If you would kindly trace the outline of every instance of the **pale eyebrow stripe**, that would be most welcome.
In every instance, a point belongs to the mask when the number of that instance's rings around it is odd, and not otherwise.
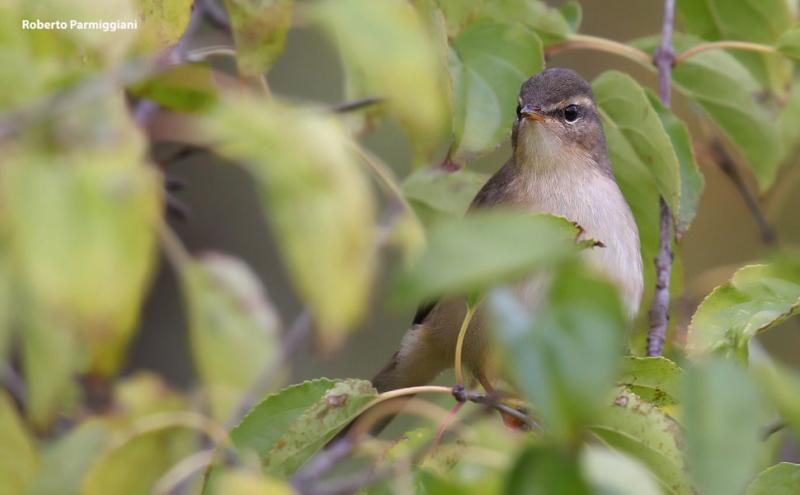
[[[570,104],[574,104],[586,106],[593,108],[595,107],[594,103],[590,98],[583,96],[562,100],[546,108],[542,108],[544,112],[550,112],[557,109]]]

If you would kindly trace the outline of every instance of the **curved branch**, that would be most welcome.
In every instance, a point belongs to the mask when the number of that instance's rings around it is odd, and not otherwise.
[[[571,36],[564,42],[552,45],[545,49],[545,55],[551,55],[565,50],[574,49],[587,49],[606,52],[621,56],[645,66],[650,67],[652,63],[651,57],[645,52],[637,48],[612,40],[604,38],[586,35],[575,34]]]
[[[774,54],[779,54],[778,50],[772,46],[749,42],[741,41],[722,41],[703,43],[692,47],[678,54],[674,60],[673,65],[677,65],[685,61],[689,58],[699,53],[710,50],[717,49],[731,49],[765,53]]]

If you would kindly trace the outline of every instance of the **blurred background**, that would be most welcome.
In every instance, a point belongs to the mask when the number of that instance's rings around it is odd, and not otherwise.
[[[167,174],[185,181],[186,189],[176,194],[191,210],[191,219],[171,223],[191,252],[217,251],[242,257],[260,275],[268,294],[284,318],[284,330],[301,310],[286,275],[257,200],[254,185],[242,169],[201,151],[166,165]],[[679,334],[702,297],[728,278],[741,265],[758,259],[766,250],[754,220],[732,182],[715,163],[697,155],[707,181],[696,219],[681,243],[685,293],[677,302],[673,321]],[[309,344],[294,356],[292,382],[318,376],[368,378],[387,361],[411,321],[415,308],[388,305],[383,293],[397,260],[387,259],[374,295],[372,311],[362,330],[349,340],[344,349],[331,358],[320,357]],[[150,369],[158,371],[173,385],[186,388],[194,382],[182,299],[172,269],[162,260],[151,290],[135,342],[131,348],[128,369]],[[344,100],[341,67],[337,52],[318,30],[300,27],[289,32],[286,49],[268,75],[269,86],[278,97],[322,103],[337,103]],[[601,2],[582,2],[583,13],[582,33],[618,39],[622,41],[659,32],[663,5],[660,1],[608,0]],[[789,245],[800,242],[800,197],[792,191],[798,190],[796,174],[784,173],[768,198],[761,198],[762,207],[782,243]],[[634,75],[640,81],[655,89],[655,75],[617,56],[585,51],[568,51],[552,56],[547,65],[573,68],[589,81],[606,69],[618,68]],[[409,174],[410,151],[400,129],[386,123],[364,138],[366,145],[386,160],[401,178]],[[796,367],[800,360],[800,320],[794,318],[760,339],[763,345],[779,360]],[[510,155],[508,142],[489,155],[469,166],[492,174]],[[697,122],[681,97],[675,94],[674,109],[696,130]],[[228,42],[208,28],[196,40],[197,46]],[[752,192],[756,190],[747,169],[740,168]],[[563,2],[549,1],[556,6]]]

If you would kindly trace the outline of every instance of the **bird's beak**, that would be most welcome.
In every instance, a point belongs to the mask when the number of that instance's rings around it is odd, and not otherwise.
[[[530,105],[526,105],[519,111],[524,118],[538,122],[544,122],[544,115],[541,114],[541,108]]]

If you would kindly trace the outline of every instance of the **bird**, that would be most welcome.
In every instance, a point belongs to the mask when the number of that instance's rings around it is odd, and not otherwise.
[[[512,156],[480,189],[467,212],[488,208],[509,207],[525,211],[563,216],[577,225],[582,235],[597,241],[597,247],[582,252],[589,265],[605,274],[617,287],[628,318],[631,322],[638,312],[643,290],[643,273],[638,230],[633,214],[618,185],[611,166],[600,114],[589,83],[573,70],[562,68],[548,68],[527,79],[521,86],[511,134]],[[372,379],[372,385],[380,392],[428,384],[445,370],[452,367],[458,334],[467,310],[465,298],[450,297],[420,308],[399,346],[387,363]],[[482,306],[478,306],[466,332],[462,354],[462,363],[487,391],[491,391],[493,380],[489,364],[491,339]],[[521,292],[524,304],[533,311],[546,298],[546,277],[541,275],[532,278]],[[373,429],[373,434],[388,423],[388,418]]]

